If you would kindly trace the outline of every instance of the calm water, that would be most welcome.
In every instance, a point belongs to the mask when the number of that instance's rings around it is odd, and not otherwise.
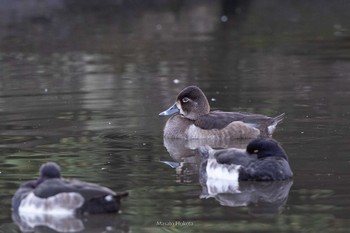
[[[39,166],[46,161],[55,161],[63,167],[63,175],[101,184],[116,190],[128,190],[131,196],[124,201],[121,215],[93,216],[65,221],[77,223],[81,232],[350,232],[350,131],[350,38],[349,3],[345,1],[283,1],[261,1],[170,1],[166,4],[159,1],[128,2],[110,1],[102,5],[89,1],[42,1],[40,7],[33,1],[2,1],[0,8],[0,147],[0,232],[21,232],[11,217],[11,197],[22,182],[37,176]],[[199,142],[163,141],[162,128],[167,120],[157,115],[173,103],[178,92],[186,86],[193,84],[199,85],[207,95],[213,109],[254,112],[273,116],[285,112],[287,116],[274,135],[288,153],[295,176],[292,182],[260,184],[248,183],[240,184],[240,193],[228,190],[220,194],[219,188],[206,182],[199,173],[200,160],[193,150]],[[56,231],[64,231],[65,223],[46,220],[46,225],[56,225]],[[44,226],[22,232],[56,232]],[[180,167],[172,168],[161,161],[180,162]],[[241,146],[247,142],[235,141],[222,144]]]

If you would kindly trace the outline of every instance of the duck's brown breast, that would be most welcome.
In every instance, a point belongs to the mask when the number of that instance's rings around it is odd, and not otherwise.
[[[166,123],[165,125],[163,134],[165,138],[172,138],[187,139],[187,131],[189,127],[193,124],[193,121],[187,119],[180,115],[175,115],[171,117],[170,117]]]

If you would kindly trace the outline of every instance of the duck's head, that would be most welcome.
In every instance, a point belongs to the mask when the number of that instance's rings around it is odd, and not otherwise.
[[[210,110],[210,106],[208,101],[205,95],[199,87],[195,86],[189,86],[182,90],[178,95],[175,104],[165,111],[162,112],[158,115],[171,115],[177,113],[178,113],[189,119],[194,120],[196,120],[199,116],[203,115],[208,114]]]
[[[48,162],[42,165],[41,164],[40,171],[40,179],[44,180],[46,179],[61,178],[61,168],[56,163],[52,162]]]
[[[260,159],[268,157],[285,158],[288,162],[288,157],[285,151],[284,150],[277,141],[274,140],[269,138],[268,139],[264,138],[258,138],[260,139],[255,139],[248,144],[247,149],[247,153],[252,154],[256,154],[258,159]]]

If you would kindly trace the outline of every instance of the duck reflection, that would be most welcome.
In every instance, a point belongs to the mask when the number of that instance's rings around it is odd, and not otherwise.
[[[202,192],[200,196],[201,199],[215,198],[222,206],[236,207],[247,206],[250,213],[254,215],[262,215],[266,216],[273,215],[277,215],[281,213],[287,201],[290,189],[293,183],[293,180],[263,182],[243,181],[234,184],[232,181],[224,180],[216,180],[200,177],[200,183],[202,187]]]
[[[202,146],[207,145],[214,148],[228,148],[232,147],[239,148],[245,148],[252,139],[238,139],[234,140],[226,139],[195,139],[191,140],[179,139],[172,139],[164,138],[163,142],[165,147],[169,153],[171,157],[175,159],[175,160],[179,160],[184,157],[192,156],[196,153],[193,151]]]
[[[289,192],[293,182],[292,178],[293,174],[289,166],[287,154],[278,142],[270,138],[263,139],[226,141],[204,140],[174,140],[164,139],[164,145],[175,162],[163,161],[165,163],[176,169],[177,174],[181,176],[180,182],[185,180],[186,175],[192,174],[192,182],[197,182],[198,180],[202,187],[201,199],[214,198],[222,205],[232,207],[247,206],[251,214],[258,215],[275,215],[281,213],[287,201]],[[193,179],[194,174],[198,174],[197,181]],[[223,149],[211,149],[214,148],[225,148]]]
[[[163,144],[167,150],[173,161],[160,161],[165,164],[166,164],[175,169],[177,177],[177,182],[182,183],[192,183],[198,181],[198,172],[199,166],[202,160],[197,150],[201,146],[208,145],[214,148],[227,148],[232,147],[241,148],[245,148],[250,140],[250,139],[231,140],[227,139],[217,140],[219,139],[197,139],[193,140],[177,139],[172,139],[164,138]]]
[[[121,216],[117,215],[104,214],[100,215],[72,216],[49,215],[47,214],[20,214],[17,212],[12,212],[12,218],[13,222],[18,225],[22,233],[29,232],[79,232],[83,233],[96,232],[129,232],[129,228],[127,224],[121,219]]]

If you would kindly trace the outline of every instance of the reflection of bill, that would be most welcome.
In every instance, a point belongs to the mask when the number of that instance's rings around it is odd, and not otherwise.
[[[41,228],[40,232],[52,232],[52,230],[59,232],[80,232],[84,230],[84,232],[102,232],[118,230],[122,230],[122,232],[128,232],[129,227],[121,218],[119,215],[104,214],[100,215],[90,215],[78,217],[73,215],[61,215],[39,214],[22,213],[20,214],[17,212],[13,212],[12,217],[13,221],[19,226],[22,232],[37,232],[38,228]]]

